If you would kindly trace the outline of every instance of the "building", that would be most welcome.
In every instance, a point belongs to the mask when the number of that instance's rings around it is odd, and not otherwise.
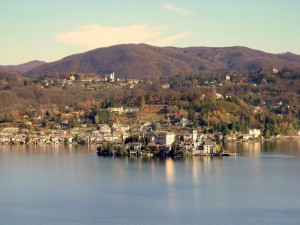
[[[129,107],[124,109],[124,113],[134,113],[139,111],[139,108],[137,107]]]
[[[209,140],[206,140],[203,145],[203,153],[206,154],[211,154],[216,153],[216,143]]]
[[[273,75],[274,75],[278,73],[279,71],[275,68],[274,67],[272,71]]]
[[[157,132],[149,131],[151,132],[147,132],[146,135],[145,135],[148,141],[148,143],[162,145],[167,146],[171,146],[175,140],[175,134],[170,132],[165,131]]]
[[[261,134],[261,130],[259,129],[250,129],[249,131],[249,135],[253,136],[253,138],[258,138]]]
[[[216,99],[223,99],[224,98],[222,94],[218,93],[216,93],[215,96]]]
[[[156,142],[156,133],[152,131],[150,131],[146,133],[145,136],[148,142],[148,143],[155,144]]]
[[[12,135],[19,133],[19,128],[17,127],[5,127],[7,128],[3,128],[2,132],[5,133],[10,134],[14,134]]]
[[[120,114],[122,114],[124,112],[124,108],[122,107],[109,107],[108,110],[113,113]]]
[[[171,86],[167,83],[165,84],[163,84],[162,87],[164,89],[169,89],[170,87]]]
[[[100,124],[98,125],[99,127],[99,132],[103,134],[111,134],[111,128],[106,124]]]
[[[181,118],[179,124],[184,127],[187,125],[188,125],[189,121],[189,120],[185,118]]]
[[[175,134],[170,132],[164,131],[157,133],[157,138],[156,140],[157,144],[161,145],[170,146],[172,145],[175,140]]]
[[[104,80],[106,82],[115,82],[115,78],[114,71],[113,73],[104,75],[103,81]]]
[[[120,114],[118,115],[125,113],[131,113],[138,112],[139,110],[139,108],[137,107],[126,107],[128,108],[120,107],[109,107],[108,110],[113,113]]]
[[[192,133],[192,142],[197,142],[197,138],[198,134],[196,130],[193,130]]]
[[[76,77],[73,75],[72,75],[68,78],[70,79],[68,80],[75,81]]]

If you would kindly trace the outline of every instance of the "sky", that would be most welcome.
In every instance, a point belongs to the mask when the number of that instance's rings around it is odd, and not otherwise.
[[[300,0],[294,0],[168,0],[164,1],[160,0],[33,0],[0,0],[0,65],[14,65],[24,63],[33,60],[39,60],[50,62],[58,60],[66,56],[84,52],[97,48],[119,44],[136,43],[145,43],[157,46],[170,46],[181,47],[200,46],[215,47],[244,46],[272,53],[292,52],[300,55]]]

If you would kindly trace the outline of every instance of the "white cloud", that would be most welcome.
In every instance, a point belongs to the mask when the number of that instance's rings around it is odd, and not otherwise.
[[[168,27],[162,26],[136,25],[120,27],[105,26],[94,24],[90,25],[79,27],[73,31],[62,33],[60,33],[55,36],[55,40],[62,43],[80,45],[85,47],[88,49],[92,49],[100,47],[105,47],[118,44],[135,43],[144,43],[151,44],[159,46],[165,46],[170,45],[176,41],[187,37],[190,33],[179,33],[172,35],[167,36],[164,33]]]
[[[162,7],[163,9],[173,12],[183,15],[190,15],[188,16],[194,15],[194,13],[187,10],[181,7],[173,5],[174,4],[168,3],[166,5],[165,3]]]

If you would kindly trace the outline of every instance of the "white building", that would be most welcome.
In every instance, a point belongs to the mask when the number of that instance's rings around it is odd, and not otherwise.
[[[100,124],[98,125],[99,127],[99,132],[103,134],[111,134],[111,128],[106,124]]]
[[[113,113],[122,114],[124,112],[124,108],[122,107],[109,107],[108,110]]]
[[[274,67],[272,71],[274,75],[278,73],[279,71],[275,68]]]
[[[192,133],[192,142],[195,142],[193,143],[197,142],[197,137],[198,135],[197,130],[193,130]]]
[[[259,137],[261,134],[261,130],[259,129],[250,129],[249,131],[249,135],[253,136],[255,138]]]
[[[216,143],[209,140],[206,140],[203,145],[203,150],[204,154],[211,154],[216,153]]]
[[[169,89],[170,87],[171,86],[167,83],[165,84],[163,84],[162,87],[164,89]]]
[[[215,97],[216,99],[220,99],[224,98],[222,94],[218,93],[216,93]]]
[[[104,81],[107,82],[115,82],[115,78],[114,71],[113,73],[104,75]]]
[[[185,118],[181,118],[179,123],[180,123],[181,126],[185,127],[187,124],[188,126],[189,120]]]
[[[17,127],[5,127],[7,128],[3,128],[2,132],[4,133],[11,134],[17,134],[19,132],[19,128]]]

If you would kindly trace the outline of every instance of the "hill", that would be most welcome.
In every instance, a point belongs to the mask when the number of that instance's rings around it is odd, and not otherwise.
[[[35,60],[33,61],[32,61],[22,64],[18,65],[14,65],[0,66],[0,69],[8,71],[12,71],[24,73],[33,69],[38,66],[45,64],[46,64],[46,62]]]
[[[63,72],[73,72],[105,74],[114,71],[119,77],[144,78],[157,78],[161,76],[167,76],[181,73],[188,74],[196,74],[208,72],[213,72],[217,73],[224,72],[231,70],[239,71],[243,71],[264,68],[270,68],[275,67],[279,69],[286,67],[296,67],[300,66],[300,56],[291,53],[281,54],[272,54],[244,47],[229,47],[221,48],[199,47],[180,48],[170,47],[157,47],[144,44],[125,44],[92,50],[81,54],[77,54],[69,56],[57,61],[39,66],[25,73],[26,76],[37,76],[44,75],[51,76],[51,74]]]

